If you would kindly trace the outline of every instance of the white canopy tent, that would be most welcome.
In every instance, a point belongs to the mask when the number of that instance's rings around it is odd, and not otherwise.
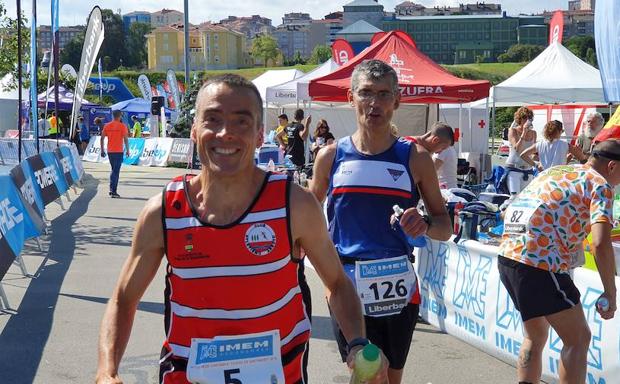
[[[13,81],[13,76],[9,73],[0,80],[0,114],[2,117],[0,120],[0,137],[4,136],[6,130],[17,130],[18,112],[18,91],[17,87],[12,87],[11,84]],[[29,90],[25,88],[22,88],[22,101],[29,101]]]
[[[308,89],[308,87],[310,80],[326,75],[338,68],[336,62],[330,59],[310,72],[302,76],[282,84],[267,87],[266,94],[266,102],[280,105],[295,103],[302,100],[310,100]]]
[[[603,94],[603,90],[600,75],[598,70],[581,60],[561,44],[556,42],[550,45],[531,62],[508,79],[492,88],[488,104],[498,107],[532,105],[565,105],[569,104],[588,105],[606,104]],[[484,105],[485,100],[479,100],[472,105]]]
[[[265,106],[267,105],[266,98],[267,88],[282,84],[303,76],[305,72],[295,69],[288,69],[284,70],[269,70],[264,73],[256,78],[252,81],[257,88],[260,94],[262,99]]]

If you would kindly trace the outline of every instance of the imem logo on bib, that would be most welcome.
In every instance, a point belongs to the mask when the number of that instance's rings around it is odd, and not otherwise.
[[[187,369],[187,379],[193,383],[268,384],[285,384],[280,351],[280,338],[278,329],[266,332],[232,336],[219,336],[212,339],[192,339]]]

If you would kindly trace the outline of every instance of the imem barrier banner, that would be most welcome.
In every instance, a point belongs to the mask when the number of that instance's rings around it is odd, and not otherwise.
[[[39,215],[39,218],[43,216],[45,206],[43,201],[41,189],[35,179],[34,173],[27,160],[23,160],[20,164],[14,167],[10,172],[12,178],[15,185],[28,203]]]
[[[56,159],[53,153],[45,152],[27,159],[28,162],[31,168],[36,182],[41,191],[41,194],[44,205],[47,205],[57,199],[67,191],[67,185],[64,177],[59,169]]]
[[[73,133],[77,119],[77,115],[80,111],[81,104],[87,87],[89,78],[100,48],[104,39],[104,26],[100,8],[96,5],[89,14],[88,23],[83,45],[78,76],[76,82],[71,118],[70,128],[71,132],[69,137],[73,137]]]
[[[427,241],[427,247],[418,250],[416,268],[420,285],[421,295],[420,315],[431,324],[452,335],[476,347],[513,365],[516,363],[523,340],[522,320],[511,299],[500,280],[497,264],[498,247],[490,246],[473,241],[467,241],[459,245],[452,242]],[[581,293],[581,301],[592,336],[587,361],[587,384],[606,384],[617,383],[620,376],[620,315],[611,320],[602,320],[595,308],[595,302],[603,291],[598,273],[578,267],[574,274],[574,281]],[[556,333],[551,330],[543,355],[543,377],[548,380],[557,380],[562,342]],[[616,285],[620,286],[620,277],[616,277]]]
[[[15,258],[21,251],[25,240],[41,235],[42,226],[36,226],[32,219],[32,215],[36,217],[36,213],[32,212],[32,208],[24,202],[18,190],[12,181],[10,175],[2,175],[0,178],[0,280],[2,279],[11,265]]]
[[[66,182],[67,186],[71,186],[79,181],[79,177],[75,166],[73,161],[73,157],[69,148],[67,147],[63,147],[55,150],[54,154],[62,172]]]

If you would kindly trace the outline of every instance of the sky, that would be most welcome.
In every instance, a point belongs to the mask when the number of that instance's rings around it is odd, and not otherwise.
[[[284,13],[297,12],[309,13],[312,18],[319,19],[334,11],[342,11],[342,6],[352,0],[341,1],[307,0],[300,3],[288,0],[188,0],[189,21],[196,24],[207,21],[218,21],[230,15],[241,16],[250,16],[254,14],[270,18],[274,26],[280,25]],[[85,24],[90,10],[96,5],[126,14],[133,11],[155,11],[165,8],[183,11],[184,0],[60,0],[60,22],[61,26]],[[487,0],[486,3],[500,3],[508,15],[539,13],[545,10],[567,9],[569,0],[512,0],[508,1],[496,0]],[[37,5],[37,25],[50,25],[50,0],[38,0]],[[444,5],[454,6],[460,3],[475,3],[477,0],[414,0],[413,2],[430,7],[438,5]],[[10,15],[14,18],[16,14],[16,0],[0,0],[5,6]],[[393,11],[395,6],[404,0],[379,0],[386,11]],[[30,18],[33,0],[23,0],[22,5],[22,11]]]

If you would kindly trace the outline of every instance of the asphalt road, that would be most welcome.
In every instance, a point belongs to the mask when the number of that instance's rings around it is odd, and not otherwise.
[[[43,252],[38,251],[35,242],[29,242],[22,255],[28,272],[34,276],[26,278],[15,264],[2,281],[12,309],[0,314],[0,383],[37,383],[44,384],[92,382],[96,371],[98,330],[105,305],[116,281],[119,271],[131,245],[131,236],[136,217],[146,200],[160,191],[167,181],[185,170],[123,166],[119,188],[122,199],[110,199],[107,194],[108,165],[85,163],[86,173],[83,188],[70,192],[71,204],[64,199],[65,210],[53,202],[46,210],[50,225],[49,234],[42,237]],[[516,382],[515,368],[425,324],[420,324],[416,330],[404,377],[404,384],[499,384]],[[143,297],[135,320],[132,335],[119,371],[125,383],[153,383],[157,381],[158,359],[164,334],[163,319],[163,283],[164,265]],[[309,268],[307,274],[313,297],[313,335],[311,341],[309,371],[311,383],[349,383],[348,370],[339,360],[320,281],[315,272]]]

